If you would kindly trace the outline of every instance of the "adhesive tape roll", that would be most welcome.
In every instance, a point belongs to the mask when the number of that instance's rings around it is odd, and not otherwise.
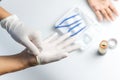
[[[112,38],[108,40],[108,46],[110,49],[114,49],[117,45],[117,40],[113,38]]]

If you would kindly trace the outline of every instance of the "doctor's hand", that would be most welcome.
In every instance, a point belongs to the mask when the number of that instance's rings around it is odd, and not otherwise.
[[[36,55],[37,61],[39,64],[47,64],[48,63],[57,61],[62,59],[68,56],[70,52],[71,52],[80,48],[80,46],[72,43],[77,39],[75,37],[71,37],[70,39],[70,34],[68,33],[64,35],[60,36],[56,33],[46,39],[44,40],[39,41],[41,42],[37,41],[38,42],[40,42],[35,44],[37,45],[41,45],[39,47],[40,53],[37,57]]]
[[[1,26],[5,29],[6,29],[9,34],[11,35],[14,40],[23,45],[26,47],[27,47],[27,50],[28,48],[31,52],[32,53],[35,55],[38,55],[40,53],[38,47],[33,43],[36,42],[38,39],[39,41],[39,36],[35,36],[39,33],[35,31],[31,29],[30,29],[23,24],[16,15],[11,15],[1,20]]]
[[[110,0],[88,0],[88,2],[90,6],[95,13],[98,18],[99,21],[102,21],[103,19],[104,18],[109,21],[113,21],[115,16],[114,15],[118,16],[118,13],[116,9]]]

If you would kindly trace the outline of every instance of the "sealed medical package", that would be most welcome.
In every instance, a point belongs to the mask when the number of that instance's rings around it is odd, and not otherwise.
[[[81,46],[80,49],[83,50],[84,50],[91,44],[94,37],[93,34],[95,34],[94,24],[95,25],[98,23],[95,21],[87,15],[81,10],[79,6],[76,6],[74,7],[68,11],[65,15],[56,22],[54,27],[55,29],[55,31],[56,29],[58,33],[63,34],[70,33],[71,38],[72,37],[75,36],[77,37],[77,41],[76,39],[75,44],[79,44]]]

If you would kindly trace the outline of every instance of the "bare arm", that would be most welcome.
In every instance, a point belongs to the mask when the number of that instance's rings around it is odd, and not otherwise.
[[[0,8],[0,20],[1,20],[11,15],[11,14],[1,7]]]
[[[25,69],[26,68],[37,65],[36,57],[34,55],[27,53],[27,50],[25,50],[19,54],[8,56],[0,56],[0,75],[7,73],[13,72]]]

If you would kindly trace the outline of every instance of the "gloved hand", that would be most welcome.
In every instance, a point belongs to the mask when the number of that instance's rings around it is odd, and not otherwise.
[[[38,48],[37,47],[33,42],[38,41],[36,40],[40,40],[39,39],[38,35],[36,38],[36,34],[37,34],[39,33],[35,31],[28,28],[20,21],[16,15],[12,15],[2,20],[1,21],[1,26],[5,29],[6,29],[8,33],[12,36],[12,38],[18,42],[19,43],[27,47],[31,52],[32,53],[34,53],[34,55],[38,55],[40,53]]]
[[[76,38],[74,37],[69,38],[70,36],[70,34],[68,33],[62,36],[58,36],[58,35],[56,32],[55,34],[48,38],[40,42],[38,41],[36,41],[40,43],[36,43],[37,46],[37,44],[42,46],[39,47],[40,51],[40,54],[37,56],[36,56],[38,64],[44,64],[57,61],[62,59],[68,56],[70,52],[76,50],[80,48],[80,46],[72,43],[74,42]]]

